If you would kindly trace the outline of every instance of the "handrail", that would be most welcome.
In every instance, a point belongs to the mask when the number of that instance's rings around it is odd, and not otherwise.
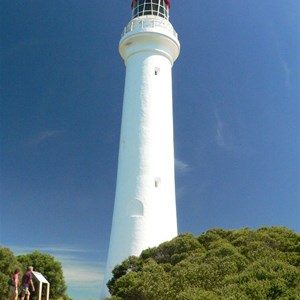
[[[132,19],[134,20],[130,21],[128,25],[126,26],[121,34],[121,38],[125,36],[124,35],[132,31],[137,28],[162,28],[166,29],[170,32],[176,37],[174,38],[178,38],[178,35],[171,24],[167,21],[163,19],[159,20],[155,19],[142,19],[144,20]]]

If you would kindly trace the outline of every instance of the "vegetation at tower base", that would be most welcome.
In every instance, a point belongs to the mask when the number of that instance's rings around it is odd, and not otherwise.
[[[24,271],[29,266],[33,266],[35,270],[43,274],[50,284],[50,294],[49,299],[62,299],[66,300],[70,298],[66,294],[67,287],[64,279],[62,267],[61,263],[54,258],[53,256],[35,251],[33,253],[25,255],[21,255],[16,258],[22,263]]]
[[[7,299],[9,294],[8,283],[7,283],[10,276],[14,271],[17,267],[21,269],[21,265],[17,260],[13,253],[9,248],[5,248],[0,246],[0,300],[5,300]]]
[[[115,267],[113,271],[113,277],[107,284],[112,297],[106,299],[117,300],[262,300],[268,299],[300,300],[300,235],[284,227],[264,227],[257,230],[246,228],[238,230],[211,229],[196,238],[191,234],[180,235],[169,242],[165,242],[157,247],[145,250],[139,257],[130,257],[121,264]]]
[[[62,266],[60,262],[56,260],[53,256],[35,251],[31,254],[21,255],[15,257],[12,251],[8,248],[4,248],[0,246],[0,300],[4,300],[8,299],[9,292],[9,288],[7,282],[9,278],[15,269],[18,268],[21,270],[20,277],[20,281],[28,266],[33,266],[35,270],[43,274],[45,278],[49,281],[50,285],[50,300],[71,300],[66,293],[66,289],[67,289],[63,274]],[[32,293],[31,299],[35,299],[35,293]]]

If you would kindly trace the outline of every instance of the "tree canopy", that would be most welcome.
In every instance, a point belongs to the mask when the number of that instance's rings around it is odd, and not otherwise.
[[[263,300],[267,299],[300,300],[300,235],[284,227],[264,227],[257,230],[246,228],[238,230],[211,229],[196,238],[191,234],[183,234],[154,248],[147,249],[141,253],[140,257],[130,257],[121,264],[115,267],[113,271],[113,277],[108,283],[108,287],[112,296],[111,300],[221,300]]]
[[[21,269],[20,278],[21,280],[22,276],[26,271],[29,266],[33,266],[35,270],[43,274],[45,278],[49,281],[50,285],[50,299],[56,299],[54,300],[62,299],[66,300],[70,299],[66,293],[67,286],[66,285],[63,274],[62,266],[60,262],[56,260],[53,256],[35,251],[30,254],[20,255],[15,257],[12,251],[8,248],[4,248],[0,246],[0,300],[6,300],[9,292],[7,281],[16,268]]]
[[[8,293],[8,286],[7,282],[9,278],[16,268],[20,268],[21,270],[21,265],[17,260],[13,253],[9,248],[5,248],[0,246],[0,300],[4,300],[7,299]]]

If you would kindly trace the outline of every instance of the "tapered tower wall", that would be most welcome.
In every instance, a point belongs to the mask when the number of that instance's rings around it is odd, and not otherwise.
[[[142,250],[158,245],[163,242],[171,239],[177,235],[177,225],[175,191],[174,160],[173,125],[172,90],[172,66],[179,54],[180,47],[177,35],[169,21],[157,16],[142,16],[132,20],[125,29],[118,48],[126,66],[126,75],[124,93],[121,131],[119,151],[117,183],[112,227],[105,282],[110,279],[112,269],[130,255],[139,255]]]

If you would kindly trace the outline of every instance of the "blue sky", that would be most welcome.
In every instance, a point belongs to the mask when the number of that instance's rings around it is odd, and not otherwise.
[[[51,254],[62,261],[70,295],[75,300],[98,299],[108,247],[114,198],[125,67],[118,53],[119,34],[131,18],[130,1],[119,0],[113,1],[95,0],[17,1],[0,1],[0,153],[1,157],[0,190],[0,244],[11,248],[16,254],[29,253],[35,250]],[[197,235],[210,228],[219,227],[227,229],[276,225],[286,226],[300,233],[300,98],[300,38],[300,5],[298,0],[212,0],[172,0],[171,5],[171,21],[179,35],[181,46],[181,53],[173,68],[174,118],[178,223],[179,233],[190,232]]]

